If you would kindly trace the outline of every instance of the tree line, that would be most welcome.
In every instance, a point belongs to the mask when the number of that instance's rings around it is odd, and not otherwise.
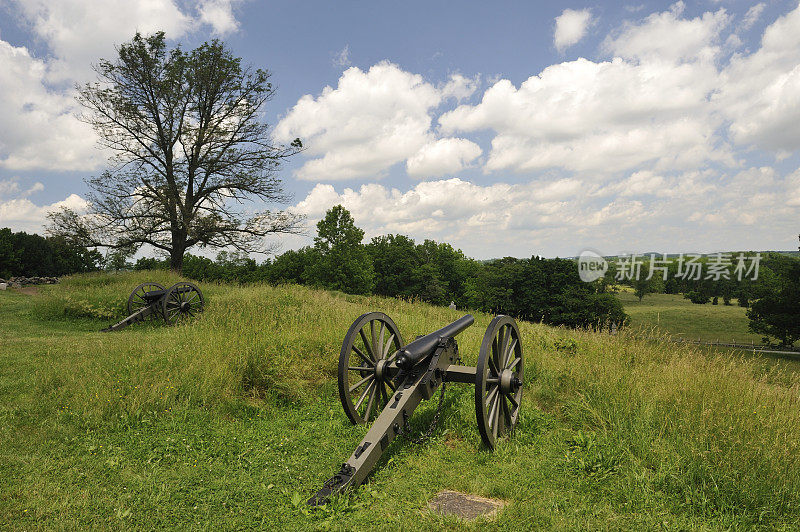
[[[0,228],[0,278],[6,279],[17,276],[57,276],[99,270],[103,262],[103,257],[99,252],[74,243],[62,237],[52,236],[44,237],[37,234],[29,234],[25,232],[12,232],[10,228]]]
[[[602,292],[599,284],[584,283],[579,278],[575,262],[567,259],[547,259],[535,256],[523,259],[508,257],[487,261],[472,260],[450,244],[428,240],[418,243],[408,236],[392,234],[378,236],[363,244],[364,231],[356,226],[350,213],[339,204],[329,210],[318,224],[313,246],[288,251],[260,264],[245,254],[221,252],[216,260],[187,254],[183,263],[183,275],[200,280],[217,280],[229,282],[257,282],[302,284],[353,294],[397,297],[442,305],[453,303],[458,307],[511,315],[520,319],[574,327],[601,328],[624,324],[627,319],[620,302],[611,294]],[[167,268],[168,261],[142,257],[135,265],[135,269]]]

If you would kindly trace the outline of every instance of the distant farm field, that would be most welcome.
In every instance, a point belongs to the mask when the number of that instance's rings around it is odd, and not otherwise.
[[[76,276],[32,293],[0,292],[0,529],[96,529],[433,530],[627,529],[722,530],[753,528],[800,529],[800,376],[784,365],[767,368],[751,359],[710,354],[690,346],[644,341],[624,330],[616,336],[520,322],[526,361],[522,414],[516,433],[492,452],[482,447],[476,425],[473,387],[449,385],[441,424],[425,446],[395,441],[364,487],[324,508],[311,510],[302,503],[348,458],[367,428],[350,426],[339,404],[335,375],[340,342],[352,321],[363,312],[380,309],[394,318],[406,340],[440,327],[463,315],[445,308],[376,297],[359,297],[295,286],[201,284],[208,303],[202,317],[183,325],[139,324],[114,334],[97,332],[120,315],[131,288],[148,279],[170,285],[179,278],[161,271],[131,274]],[[426,502],[443,488],[502,499],[509,504],[492,520],[467,523],[430,513]],[[457,338],[466,364],[473,364],[490,315],[475,313],[476,323]],[[436,407],[430,400],[411,419],[416,428],[426,427]]]
[[[737,305],[735,299],[732,305],[725,306],[720,298],[719,305],[705,304],[694,304],[679,294],[649,294],[640,301],[632,292],[620,292],[617,296],[623,303],[625,311],[631,318],[631,326],[640,329],[657,328],[677,338],[692,340],[761,344],[761,336],[748,331],[749,320],[746,316],[746,309]]]

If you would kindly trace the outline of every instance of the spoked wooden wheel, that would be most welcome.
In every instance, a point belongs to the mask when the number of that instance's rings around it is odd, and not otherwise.
[[[338,373],[339,396],[346,414],[353,424],[368,422],[382,410],[395,390],[395,385],[392,381],[392,373],[389,368],[399,350],[404,344],[397,326],[385,313],[373,312],[361,315],[352,325],[345,336],[340,355]]]
[[[147,299],[146,295],[150,292],[159,291],[163,291],[165,287],[160,284],[152,282],[145,282],[136,287],[130,295],[128,299],[127,306],[128,313],[129,315],[133,314],[141,309],[150,305],[152,301]],[[159,313],[155,313],[150,316],[159,315]]]
[[[163,316],[165,321],[169,324],[174,324],[186,318],[195,316],[204,309],[204,299],[202,294],[198,287],[188,282],[180,282],[173,285],[168,289],[163,301]]]
[[[482,439],[488,448],[494,449],[499,438],[513,430],[519,418],[519,411],[521,403],[524,362],[519,332],[516,322],[511,317],[502,315],[494,318],[487,329],[481,345],[476,374],[476,393],[475,397],[477,422]]]

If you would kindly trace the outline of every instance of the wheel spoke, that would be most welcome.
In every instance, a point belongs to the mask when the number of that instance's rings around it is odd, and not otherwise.
[[[356,352],[356,354],[364,360],[369,366],[370,367],[374,367],[375,363],[365,355],[354,345],[353,344],[352,349],[352,350]]]
[[[487,378],[486,381],[487,384],[495,384],[499,383],[499,378]]]
[[[488,406],[488,405],[492,400],[497,393],[499,389],[499,386],[495,386],[489,393],[487,393],[485,400],[486,405]]]
[[[366,382],[369,380],[374,378],[374,374],[370,374],[365,377],[360,381],[354,385],[349,388],[349,392],[351,393],[361,386]]]
[[[502,345],[501,352],[501,360],[498,360],[499,364],[499,367],[505,367],[506,362],[510,336],[511,336],[511,327],[512,326],[508,325],[508,330],[503,335]],[[504,326],[501,330],[505,328]]]
[[[511,413],[512,418],[517,416],[520,408],[520,404],[516,401],[516,398],[512,398],[512,396],[508,394],[507,398],[515,405]]]
[[[488,357],[488,363],[490,371],[493,375],[495,375],[499,377],[499,372],[495,363],[492,357]]]
[[[498,331],[496,342],[496,348],[493,353],[494,355],[494,361],[497,368],[502,368],[502,360],[504,344],[504,326],[501,326]]]
[[[505,397],[512,403],[515,408],[519,406],[519,404],[513,394],[508,393],[504,393]]]
[[[505,431],[509,430],[511,426],[511,416],[508,404],[503,398],[501,404],[504,417],[505,421],[504,426]]]
[[[364,391],[355,405],[354,410],[358,411],[358,409],[362,404],[367,395],[372,388],[375,383],[371,382],[365,389]]]
[[[382,320],[377,344],[375,346],[381,350],[379,358],[381,359],[385,358],[386,354],[386,350],[384,348],[383,350],[384,344],[385,323]]]
[[[496,440],[498,433],[499,419],[498,419],[500,407],[500,402],[502,402],[502,396],[498,396],[497,401],[495,401],[494,410],[495,423],[492,428],[494,437]]]
[[[393,341],[395,336],[394,333],[391,333],[388,339],[385,343],[383,347],[383,358],[388,357],[388,356],[390,352],[389,350]]]
[[[493,426],[493,421],[496,421],[497,407],[499,399],[499,395],[495,395],[494,400],[491,404],[489,412],[488,424],[490,427]]]
[[[510,363],[506,368],[506,369],[511,370],[521,361],[521,358],[517,357],[516,357],[513,362]]]
[[[394,392],[396,391],[396,387],[394,385],[391,381],[391,379],[387,380],[385,382],[392,390]]]
[[[372,353],[376,361],[381,359],[378,349],[380,347],[377,341],[375,326],[375,319],[370,322],[370,334],[371,344]]]
[[[370,398],[368,402],[366,411],[364,417],[365,421],[369,421],[375,397],[377,393],[377,384],[375,384],[371,393]]]
[[[505,354],[504,362],[504,366],[507,370],[508,363],[514,352],[514,351],[517,341],[516,339],[513,339],[510,343]]]
[[[348,366],[348,370],[353,371],[371,371],[371,368],[363,366]]]
[[[384,404],[388,404],[389,401],[388,396],[386,389],[385,383],[381,383],[381,394],[383,398],[384,402]]]
[[[365,349],[371,360],[371,364],[374,365],[376,360],[363,328],[359,332],[364,344]]]

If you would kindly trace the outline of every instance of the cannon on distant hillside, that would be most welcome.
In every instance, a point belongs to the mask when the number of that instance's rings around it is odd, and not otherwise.
[[[107,332],[119,330],[135,322],[151,318],[161,317],[168,324],[172,324],[195,315],[203,310],[204,300],[202,293],[197,286],[188,282],[179,282],[166,289],[158,283],[146,282],[136,287],[129,297],[127,303],[128,317],[102,330],[103,332]]]
[[[516,322],[509,316],[495,316],[484,335],[476,367],[458,365],[460,358],[455,336],[474,323],[474,316],[466,315],[440,330],[418,338],[405,346],[396,325],[385,313],[371,312],[361,316],[353,323],[345,337],[340,354],[338,373],[339,396],[347,416],[353,424],[374,422],[351,456],[308,502],[312,505],[326,504],[331,496],[361,484],[393,440],[401,434],[420,444],[432,434],[441,411],[446,382],[474,384],[477,423],[480,434],[487,447],[494,449],[498,439],[513,430],[519,418],[522,392],[524,360],[520,335]],[[423,399],[430,399],[441,384],[441,389],[437,411],[429,428],[421,439],[409,436],[408,420]]]

